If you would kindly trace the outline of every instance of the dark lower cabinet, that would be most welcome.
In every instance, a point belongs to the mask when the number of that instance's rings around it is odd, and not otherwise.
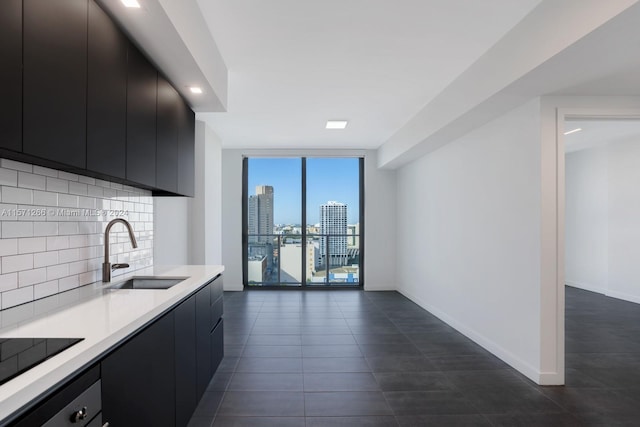
[[[221,362],[224,356],[223,326],[223,319],[221,318],[214,329],[210,334],[211,350],[211,372],[215,373]]]
[[[211,364],[210,319],[210,296],[209,285],[196,294],[196,361],[197,371],[196,394],[198,401],[202,397],[212,377]]]
[[[0,5],[0,128],[0,148],[22,151],[22,0],[1,0]]]
[[[113,177],[125,179],[126,164],[125,160],[126,146],[127,70],[128,39],[94,0],[90,0],[89,7],[88,36],[88,53],[87,74],[88,78],[87,113],[87,169]]]
[[[127,115],[126,176],[127,180],[155,188],[156,180],[156,115],[157,93],[157,70],[133,44],[129,42],[128,61],[127,104]]]
[[[88,0],[23,0],[23,153],[67,165],[74,168],[86,169],[86,118],[87,96],[87,40]]]
[[[179,305],[174,311],[175,331],[175,353],[176,411],[176,426],[186,426],[190,419],[197,405],[196,384],[197,375],[196,356],[196,296],[192,296],[184,302]]]
[[[107,356],[101,363],[103,410],[103,421],[114,427],[121,426],[151,426],[158,427],[175,425],[176,408],[175,403],[175,378],[173,374],[175,367],[175,346],[174,313],[170,312],[155,322]]]

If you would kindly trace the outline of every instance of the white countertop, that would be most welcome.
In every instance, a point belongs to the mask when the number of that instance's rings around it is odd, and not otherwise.
[[[105,289],[105,284],[101,282],[85,286],[68,294],[64,293],[0,312],[2,319],[0,338],[16,338],[21,337],[36,338],[83,338],[85,339],[0,386],[0,422],[25,405],[65,379],[150,321],[224,271],[224,266],[157,266],[135,271],[129,275],[118,277],[111,284],[123,281],[132,276],[150,276],[189,277],[182,282],[168,289],[150,290]]]

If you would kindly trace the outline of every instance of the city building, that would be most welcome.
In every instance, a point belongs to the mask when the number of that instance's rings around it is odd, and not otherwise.
[[[266,243],[272,243],[273,237],[268,235],[274,234],[274,194],[272,186],[264,185],[257,185],[255,191],[255,195],[249,196],[248,205],[248,224],[249,242]]]
[[[321,235],[320,242],[320,256],[322,264],[328,262],[332,265],[345,265],[347,261],[347,205],[334,201],[328,201],[327,203],[320,206],[320,231]]]

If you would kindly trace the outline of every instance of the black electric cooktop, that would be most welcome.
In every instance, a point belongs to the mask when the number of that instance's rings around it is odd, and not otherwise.
[[[66,349],[83,340],[83,338],[0,338],[0,385],[1,385],[42,362],[52,357]]]

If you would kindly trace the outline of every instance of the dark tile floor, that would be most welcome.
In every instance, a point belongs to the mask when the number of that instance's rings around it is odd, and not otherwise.
[[[189,426],[226,427],[431,426],[640,426],[640,306],[567,287],[566,300],[566,339],[567,385],[563,387],[539,387],[476,344],[396,292],[330,291],[251,291],[225,294],[225,357]]]

